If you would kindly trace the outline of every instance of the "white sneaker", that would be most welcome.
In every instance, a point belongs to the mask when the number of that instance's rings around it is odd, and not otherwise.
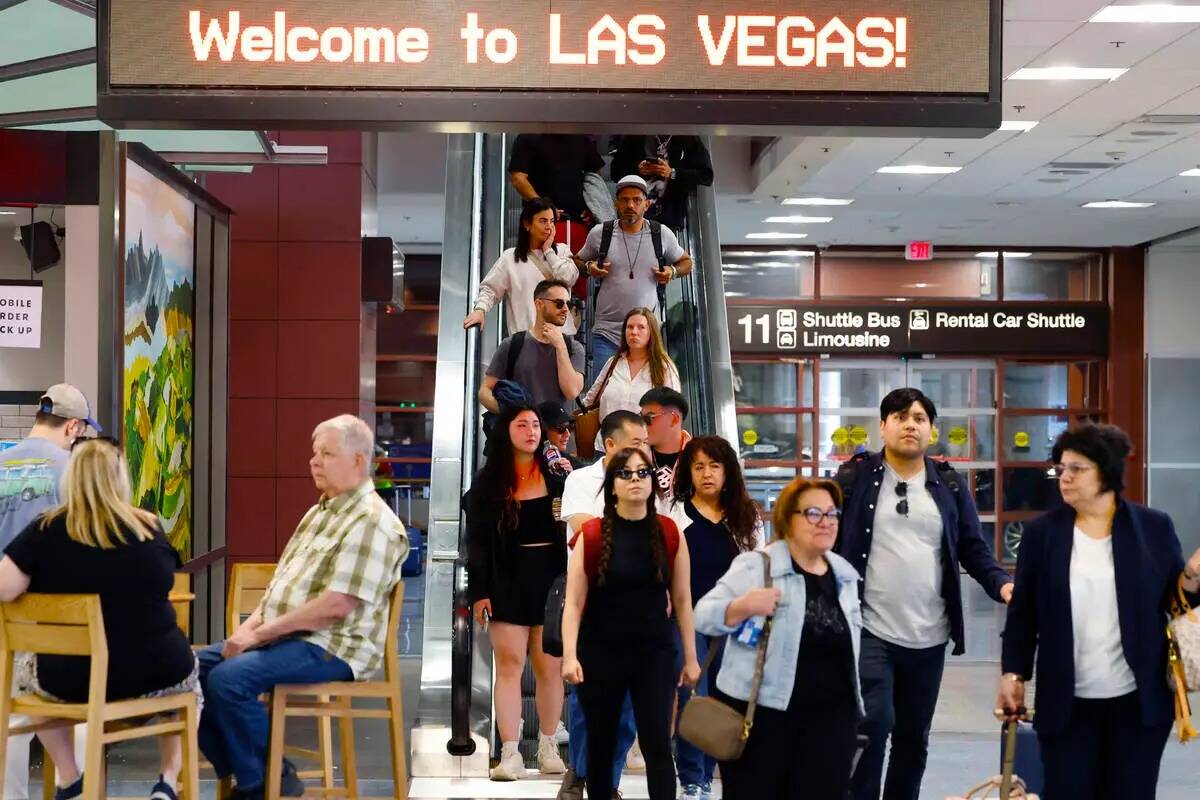
[[[514,781],[523,779],[527,777],[527,773],[523,758],[518,749],[516,743],[504,743],[499,764],[491,770],[490,777],[492,781]]]
[[[560,745],[565,745],[569,744],[569,734],[564,724],[560,721],[554,735],[555,742]]]
[[[566,766],[560,755],[558,747],[554,736],[539,736],[539,741],[537,753],[537,758],[539,773],[547,775],[563,775],[566,771]]]
[[[640,746],[639,741],[635,738],[635,740],[627,754],[625,762],[625,769],[632,772],[643,771],[647,768]]]

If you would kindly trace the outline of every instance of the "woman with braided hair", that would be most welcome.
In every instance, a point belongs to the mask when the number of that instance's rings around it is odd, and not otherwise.
[[[566,605],[563,618],[563,678],[577,685],[586,719],[588,764],[608,764],[613,762],[619,717],[627,691],[630,696],[646,766],[650,800],[674,800],[676,783],[670,744],[671,712],[677,684],[694,686],[701,672],[696,658],[687,544],[670,518],[656,514],[653,460],[643,451],[629,447],[617,453],[607,466],[604,484],[604,517],[586,522],[569,562]],[[612,775],[607,769],[592,769],[587,774],[588,798],[612,797]],[[683,670],[676,674],[671,608],[677,612],[676,621],[684,649]]]

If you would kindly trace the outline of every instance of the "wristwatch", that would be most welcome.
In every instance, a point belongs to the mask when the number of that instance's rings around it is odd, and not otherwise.
[[[676,279],[678,275],[678,269],[675,265],[671,265],[670,267],[672,275],[671,276],[672,280]]]
[[[1020,674],[1016,673],[1006,673],[1001,676],[1001,679],[1015,683],[1024,683],[1025,679]]]

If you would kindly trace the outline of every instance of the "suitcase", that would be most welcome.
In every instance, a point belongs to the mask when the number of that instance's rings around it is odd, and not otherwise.
[[[1016,758],[1019,747],[1018,738],[1020,723],[1016,721],[1005,721],[1002,738],[1002,773],[984,781],[968,790],[965,794],[946,798],[949,800],[1014,800],[1039,800],[1039,795],[1031,793],[1027,790],[1025,782],[1014,772]]]

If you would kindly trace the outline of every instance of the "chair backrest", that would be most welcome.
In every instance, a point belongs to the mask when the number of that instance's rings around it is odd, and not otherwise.
[[[175,572],[174,581],[169,597],[176,614],[178,627],[190,638],[191,606],[194,596],[191,589],[192,577],[188,572]]]
[[[402,609],[404,597],[404,583],[401,579],[395,586],[390,596],[386,648],[384,662],[385,681],[391,683],[400,681],[399,654],[399,633],[398,629],[402,618]]]
[[[15,652],[91,657],[90,682],[91,696],[104,697],[107,683],[108,651],[99,595],[28,593],[13,601],[0,604],[0,658],[5,659],[11,668],[11,658]]]
[[[244,619],[256,610],[276,570],[277,563],[236,563],[232,566],[226,607],[227,611],[226,636],[231,636]]]

